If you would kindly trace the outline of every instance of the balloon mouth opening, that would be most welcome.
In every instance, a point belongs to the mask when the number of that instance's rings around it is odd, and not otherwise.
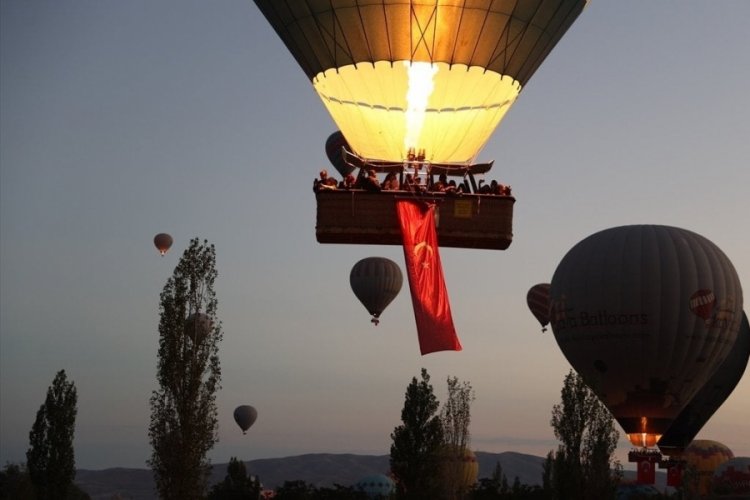
[[[637,447],[641,447],[646,448],[654,447],[662,436],[661,434],[651,433],[647,433],[644,432],[640,433],[629,433],[628,438],[631,444]]]

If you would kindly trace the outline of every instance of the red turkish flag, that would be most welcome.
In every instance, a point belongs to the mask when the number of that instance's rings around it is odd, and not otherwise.
[[[439,254],[437,235],[435,225],[435,206],[424,202],[408,200],[396,200],[396,207],[401,228],[406,266],[417,327],[420,349],[422,355],[434,352],[448,350],[460,351],[462,347],[456,333],[453,322]]]
[[[642,460],[638,462],[637,479],[637,483],[642,484],[655,484],[655,463],[648,460]]]
[[[673,465],[668,468],[667,473],[667,486],[679,487],[682,482],[682,467],[679,465]]]

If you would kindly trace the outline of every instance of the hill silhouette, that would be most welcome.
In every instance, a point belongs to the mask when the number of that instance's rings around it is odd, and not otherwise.
[[[280,458],[258,459],[244,462],[248,473],[259,477],[265,488],[272,489],[282,485],[285,481],[300,480],[318,487],[330,487],[336,484],[347,486],[353,485],[364,476],[389,472],[389,455],[367,455],[315,453]],[[151,469],[110,468],[101,470],[78,469],[75,483],[94,500],[110,500],[114,498],[137,500],[156,500],[158,496],[155,491]],[[501,466],[510,484],[517,475],[522,484],[540,485],[544,458],[515,452],[492,453],[477,451],[476,455],[479,465],[479,478],[490,477],[498,462]],[[210,484],[214,484],[224,479],[228,463],[213,464]],[[666,485],[666,475],[660,471],[656,475],[656,487],[663,491]],[[625,471],[625,481],[635,481],[635,471]]]
[[[345,486],[352,485],[366,475],[389,472],[389,455],[369,455],[317,453],[279,458],[258,459],[245,462],[248,473],[259,476],[265,488],[272,489],[282,485],[284,481],[301,480],[318,487],[339,484]],[[119,498],[137,500],[157,500],[153,478],[150,469],[110,468],[102,470],[78,469],[75,482],[95,500],[109,500],[119,494]],[[479,468],[479,477],[489,477],[499,462],[510,482],[517,476],[521,482],[527,484],[540,484],[541,480],[543,458],[514,452],[494,453],[476,452]],[[214,464],[210,484],[222,481],[226,474],[227,463]]]

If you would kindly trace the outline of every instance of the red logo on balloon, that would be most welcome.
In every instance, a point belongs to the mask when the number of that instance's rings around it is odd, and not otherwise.
[[[711,318],[716,300],[714,294],[710,289],[700,289],[692,294],[689,300],[689,307],[692,312],[702,319],[707,321]]]

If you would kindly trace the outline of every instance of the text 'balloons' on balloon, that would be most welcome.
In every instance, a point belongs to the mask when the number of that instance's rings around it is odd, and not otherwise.
[[[546,325],[549,324],[549,311],[550,305],[549,298],[550,284],[546,283],[543,283],[532,286],[527,293],[527,304],[532,313],[539,322],[542,327],[542,331],[546,332]]]
[[[372,316],[371,320],[376,326],[379,322],[379,317],[385,309],[397,296],[402,286],[403,278],[399,265],[389,259],[382,257],[368,257],[357,262],[350,271],[350,285],[355,295]]]
[[[667,431],[658,442],[659,449],[666,455],[680,455],[719,408],[729,397],[741,379],[746,369],[750,355],[750,326],[747,315],[743,312],[743,317],[737,338],[729,353],[719,367],[679,414]]]
[[[570,363],[607,407],[635,446],[653,446],[668,429],[680,412],[726,358],[737,337],[742,317],[742,290],[736,271],[727,257],[716,245],[696,233],[675,227],[652,225],[634,225],[608,229],[589,236],[577,244],[564,256],[553,276],[550,292],[550,322],[558,345]],[[694,313],[691,299],[698,290],[711,290],[715,300],[712,316],[705,320]]]
[[[154,238],[153,242],[156,247],[162,256],[164,256],[173,244],[173,239],[169,234],[165,233],[158,233]]]
[[[583,10],[588,0],[475,0],[471,2],[437,2],[433,0],[414,0],[410,2],[332,0],[324,2],[305,0],[281,2],[274,0],[255,0],[256,4],[306,74],[334,121],[358,156],[369,159],[400,162],[407,159],[409,152],[421,151],[428,162],[467,164],[476,157],[532,75]]]
[[[245,435],[248,429],[254,424],[258,416],[257,410],[253,406],[247,405],[241,405],[234,409],[234,419]]]
[[[326,154],[330,162],[343,178],[350,174],[354,171],[354,166],[347,164],[344,158],[343,152],[343,148],[349,149],[349,146],[344,136],[340,131],[336,131],[327,138],[325,148]]]

